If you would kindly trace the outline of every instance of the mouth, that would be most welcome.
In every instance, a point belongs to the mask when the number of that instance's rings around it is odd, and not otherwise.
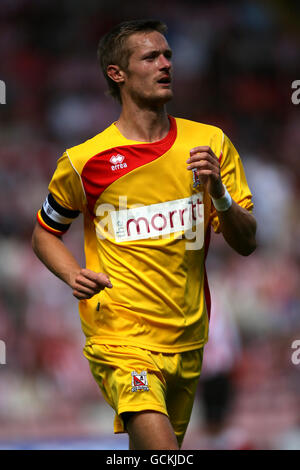
[[[157,79],[157,83],[168,86],[169,85],[171,84],[171,77],[169,76],[163,76],[165,77],[161,77],[158,81]]]

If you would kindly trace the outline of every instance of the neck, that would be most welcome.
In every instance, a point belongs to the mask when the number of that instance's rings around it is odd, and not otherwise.
[[[152,108],[146,107],[142,108],[131,102],[130,106],[123,104],[122,110],[119,118],[116,124],[117,127],[124,137],[131,140],[146,142],[154,142],[163,139],[167,134],[169,130],[169,121],[165,106],[154,107]]]

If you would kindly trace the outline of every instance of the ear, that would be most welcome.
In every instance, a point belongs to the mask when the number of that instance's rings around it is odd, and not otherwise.
[[[107,68],[107,75],[108,75],[110,79],[119,84],[123,83],[125,79],[125,74],[123,70],[117,65],[109,65]]]

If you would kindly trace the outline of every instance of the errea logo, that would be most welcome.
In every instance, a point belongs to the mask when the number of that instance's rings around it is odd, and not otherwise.
[[[112,156],[109,161],[112,163],[111,169],[114,171],[120,169],[126,168],[127,166],[126,162],[124,163],[122,162],[126,159],[125,158],[123,155],[119,154]]]

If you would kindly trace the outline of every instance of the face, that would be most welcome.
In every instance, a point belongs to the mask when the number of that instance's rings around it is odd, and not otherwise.
[[[131,54],[129,59],[129,63],[126,71],[123,71],[122,95],[126,100],[126,95],[135,101],[146,104],[164,104],[172,98],[172,90],[171,86],[172,78],[172,65],[171,60],[172,52],[164,36],[156,31],[146,33],[136,33],[130,36],[127,40],[127,46]]]

